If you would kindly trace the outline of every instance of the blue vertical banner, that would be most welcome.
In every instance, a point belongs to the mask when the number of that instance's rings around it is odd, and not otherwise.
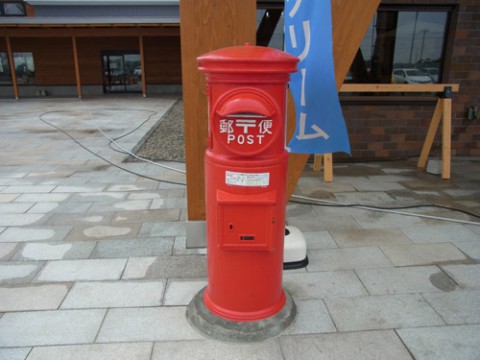
[[[285,51],[299,58],[298,72],[291,75],[290,88],[294,99],[296,110],[296,128],[295,133],[288,145],[289,151],[293,153],[316,154],[321,154],[337,152],[345,152],[350,154],[350,147],[348,135],[339,100],[336,85],[333,55],[332,34],[331,0],[285,0]]]

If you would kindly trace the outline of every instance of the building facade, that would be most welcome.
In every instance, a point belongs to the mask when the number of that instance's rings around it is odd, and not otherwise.
[[[181,68],[179,0],[7,0],[0,0],[0,98],[18,98],[36,96],[87,96],[117,93],[137,93],[145,96],[169,92],[181,92]],[[452,156],[480,156],[480,2],[476,0],[383,0],[344,82],[351,83],[457,83],[461,90],[453,95],[452,123]],[[353,160],[391,159],[413,157],[419,155],[439,94],[380,93],[341,93],[342,106],[350,137]],[[258,0],[258,19],[257,44],[282,47],[283,13],[283,1]],[[439,136],[434,145],[433,156],[439,149]],[[338,160],[346,157],[341,154],[336,154]]]
[[[460,90],[452,96],[452,156],[480,156],[480,116],[478,112],[480,105],[480,2],[475,0],[434,0],[420,1],[382,0],[376,16],[353,63],[346,82],[365,83],[420,83],[425,82],[449,84],[459,84]],[[434,110],[437,94],[373,94],[341,94],[342,105],[352,146],[352,159],[391,159],[419,156]],[[440,156],[440,130],[432,148],[432,156]],[[418,74],[421,76],[400,76],[407,68],[411,74]]]
[[[148,93],[181,92],[180,40],[178,1],[153,0],[125,1],[100,0],[96,1],[81,1],[32,0],[27,2],[19,1],[2,1],[4,13],[0,18],[0,97],[57,96],[87,96],[114,93]],[[11,63],[16,75],[12,77]]]

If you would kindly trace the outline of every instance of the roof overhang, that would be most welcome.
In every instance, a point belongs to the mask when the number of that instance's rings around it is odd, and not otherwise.
[[[34,6],[75,6],[81,5],[88,6],[94,6],[117,5],[129,5],[133,6],[146,5],[179,5],[179,0],[117,0],[27,0],[26,2]]]
[[[91,25],[106,24],[122,24],[126,25],[137,24],[139,25],[144,24],[154,24],[177,25],[181,22],[179,17],[113,17],[37,17],[5,17],[0,20],[0,27],[9,26],[49,26],[47,25],[55,26],[64,25],[62,26],[93,24]]]

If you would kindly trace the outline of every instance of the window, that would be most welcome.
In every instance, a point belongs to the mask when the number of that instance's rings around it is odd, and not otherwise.
[[[26,14],[25,4],[21,1],[1,1],[0,4],[0,16],[25,16]]]
[[[4,85],[8,84],[8,85],[12,84],[12,81],[10,68],[7,53],[5,52],[0,52],[0,85]]]
[[[444,61],[450,15],[453,9],[446,7],[410,8],[389,8],[385,6],[379,8],[369,28],[345,81],[353,83],[399,83],[414,84],[437,83],[442,81],[441,77]]]
[[[34,84],[35,74],[35,68],[33,56],[32,52],[14,52],[13,54],[15,71],[17,79],[18,85],[23,85]]]
[[[283,31],[284,29],[283,6],[267,5],[263,8],[257,8],[256,19],[257,17],[257,45],[262,46],[266,46],[282,50],[284,50],[284,35]]]

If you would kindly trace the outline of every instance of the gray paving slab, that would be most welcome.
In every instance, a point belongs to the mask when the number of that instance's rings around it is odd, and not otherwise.
[[[480,260],[480,243],[476,242],[459,242],[461,243],[456,243],[455,246],[459,249],[467,256],[473,260],[478,261]]]
[[[421,266],[417,267],[394,268],[372,269],[364,269],[355,270],[363,284],[371,295],[377,295],[426,292],[443,291],[453,291],[458,286],[436,266]]]
[[[94,309],[92,310],[42,311],[6,313],[0,320],[0,347],[14,347],[37,346],[50,345],[73,344],[92,343],[104,318],[106,310],[100,309]]]
[[[480,264],[471,264],[469,265],[448,265],[442,266],[442,269],[458,284],[463,288],[480,288]]]
[[[64,226],[48,227],[45,226],[41,227],[10,227],[0,234],[0,242],[13,242],[48,241],[60,241],[64,239],[66,235],[70,232],[71,228],[70,226]]]
[[[151,204],[150,209],[182,209],[186,209],[187,207],[187,202],[185,198],[174,198],[170,197],[172,198],[160,199],[156,199],[152,200]]]
[[[89,211],[92,206],[93,202],[80,202],[66,201],[68,202],[60,203],[50,211],[50,213],[55,214],[55,213],[60,214],[81,214],[85,215]]]
[[[128,260],[126,267],[122,276],[122,279],[142,279],[146,277],[149,270],[152,265],[157,261],[157,257],[133,257]]]
[[[459,262],[468,260],[466,256],[453,245],[449,243],[441,243],[437,244],[427,244],[405,245],[395,245],[381,246],[382,250],[395,266],[408,266],[425,265],[438,264],[450,262]]]
[[[348,206],[328,206],[328,203],[327,206],[316,205],[312,205],[314,213],[317,218],[322,218],[333,219],[338,216],[344,217],[347,216],[352,216],[356,215],[363,214],[366,210]],[[334,204],[342,204],[334,199],[333,199]]]
[[[26,243],[17,253],[12,259],[17,261],[24,260],[52,260],[75,259],[85,259],[90,257],[96,245],[96,241],[87,241],[65,242],[57,241],[59,242]]]
[[[176,187],[178,188],[164,189],[155,189],[154,191],[155,193],[160,195],[161,198],[168,198],[172,197],[177,198],[184,197],[186,196],[186,192],[185,187]],[[144,181],[151,182],[151,180],[145,179],[139,179],[138,178],[137,183],[143,182]],[[158,182],[155,182],[156,185],[158,185]],[[135,194],[136,193],[132,193],[131,195]]]
[[[56,186],[52,191],[52,193],[96,193],[101,192],[104,190],[104,186],[66,186],[62,185],[60,186]]]
[[[0,264],[0,282],[5,284],[12,283],[24,283],[28,282],[33,279],[33,278],[40,268],[43,266],[44,262],[9,262]]]
[[[361,227],[365,229],[382,228],[401,228],[410,227],[418,225],[423,225],[424,223],[421,219],[417,217],[381,212],[370,211],[362,214],[353,216],[355,220]]]
[[[402,190],[406,188],[399,183],[393,180],[393,176],[371,176],[366,179],[362,178],[352,179],[348,182],[359,192],[374,192],[378,193],[383,191]]]
[[[55,213],[51,215],[47,222],[48,225],[56,226],[61,225],[83,225],[90,224],[90,226],[97,224],[109,224],[113,217],[115,213],[97,213],[89,211],[88,213]]]
[[[9,194],[5,194],[0,191],[0,203],[9,203],[13,201],[21,195],[20,193]],[[5,187],[1,187],[4,189],[5,189]]]
[[[152,352],[153,343],[145,342],[140,343],[97,344],[83,345],[53,346],[35,347],[28,356],[28,360],[46,360],[59,359],[92,360],[117,360],[121,359],[144,360],[149,360]]]
[[[206,260],[205,256],[196,255],[183,255],[179,256],[160,256],[153,258],[130,258],[123,274],[122,279],[162,279],[171,278],[175,279],[184,278],[206,278]]]
[[[368,294],[366,290],[353,271],[333,271],[329,272],[312,272],[301,274],[297,273],[293,274],[289,273],[284,273],[283,280],[283,285],[289,292],[295,300],[314,300],[323,299],[329,297],[354,297]]]
[[[0,261],[6,261],[10,259],[15,253],[18,249],[19,248],[19,244],[15,243],[0,243]]]
[[[475,324],[480,323],[480,290],[457,290],[457,291],[446,293],[426,293],[422,295],[425,299],[445,321],[448,325]]]
[[[86,259],[84,260],[66,260],[52,261],[48,262],[36,278],[36,282],[55,282],[97,280],[118,280],[120,277],[125,267],[127,260],[125,259]]]
[[[117,202],[123,200],[128,196],[128,192],[110,192],[104,191],[102,192],[97,192],[75,193],[73,194],[71,200],[79,202],[91,202],[106,203]]]
[[[339,331],[343,332],[401,328],[406,327],[414,327],[440,325],[445,324],[439,316],[421,296],[417,294],[402,294],[398,295],[369,296],[350,298],[329,298],[325,300],[329,312]]]
[[[126,184],[116,183],[118,184],[111,185],[106,188],[106,191],[115,192],[123,192],[128,191],[126,192],[137,191],[143,191],[147,190],[145,187],[136,185],[137,184]]]
[[[480,225],[466,225],[467,229],[468,228],[472,231],[479,235],[480,235]],[[476,221],[477,223],[479,222],[477,221]]]
[[[19,213],[24,213],[28,211],[34,204],[35,203],[0,203],[0,214]]]
[[[15,203],[28,203],[49,202],[61,202],[67,200],[71,195],[68,193],[37,193],[33,194],[23,194],[15,199]]]
[[[67,178],[69,177],[74,173],[70,171],[60,171],[54,170],[56,171],[38,171],[30,172],[24,176],[26,177],[24,178],[33,179],[48,179]]]
[[[400,229],[335,229],[330,231],[330,233],[339,247],[377,246],[382,245],[390,245],[411,244],[412,242],[408,237],[404,235]]]
[[[137,192],[129,193],[128,196],[128,200],[147,200],[160,199],[163,197],[157,192],[150,192],[147,191],[143,192]]]
[[[389,194],[384,191],[368,191],[366,192],[354,192],[334,193],[335,198],[342,204],[361,204],[376,205],[391,202],[394,200]],[[352,181],[350,178],[348,181]],[[366,179],[365,182],[369,182]]]
[[[22,194],[49,193],[55,189],[55,186],[49,185],[34,185],[22,186],[18,185],[16,186],[7,186],[4,190],[3,188],[2,193],[7,194]]]
[[[98,335],[96,342],[102,343],[117,342],[158,341],[189,340],[202,339],[201,335],[194,331],[188,322],[185,315],[186,311],[186,307],[151,307],[147,308],[119,308],[109,310]]]
[[[404,233],[416,243],[434,243],[449,242],[453,243],[462,242],[476,241],[480,242],[480,235],[476,234],[463,225],[453,224],[447,225],[429,225],[409,227],[402,229]]]
[[[0,360],[25,360],[30,352],[32,348],[5,348],[1,349],[0,347]]]
[[[77,282],[70,291],[61,306],[62,309],[100,308],[131,307],[160,306],[162,301],[165,285],[165,281],[119,281],[114,282],[106,281],[100,282]]]
[[[415,179],[408,181],[403,181],[402,183],[409,188],[415,190],[430,190],[428,191],[441,189],[442,190],[447,188],[452,185],[447,182],[443,182],[437,181],[433,178],[427,179],[423,178],[425,179]]]
[[[400,182],[412,179],[409,175],[403,175],[400,173],[394,174],[394,172],[400,170],[398,169],[387,169],[390,171],[390,175],[384,175],[386,174],[368,176],[368,180],[369,179],[375,182]],[[382,172],[387,173],[386,169],[382,168]]]
[[[27,212],[30,214],[47,214],[53,211],[59,207],[59,203],[53,202],[38,202],[40,203],[35,203]]]
[[[44,217],[44,214],[25,214],[3,214],[0,218],[0,226],[4,227],[13,226],[21,226],[30,225],[34,224],[39,221]]]
[[[310,271],[328,271],[345,270],[365,268],[373,268],[392,267],[393,265],[378,247],[361,247],[359,248],[350,248],[334,249],[316,250],[308,251],[309,262],[308,269]]]
[[[289,330],[287,329],[286,333],[294,335],[303,334],[308,334],[329,333],[336,332],[337,330],[330,316],[325,304],[322,300],[308,300],[306,301],[300,300],[295,301],[297,308],[297,316],[294,323]]]
[[[417,359],[454,360],[475,360],[479,358],[480,350],[480,342],[477,337],[480,331],[480,325],[463,325],[459,326],[449,326],[427,327],[408,329],[400,329],[396,331],[413,356]]]
[[[340,215],[320,217],[311,206],[301,205],[295,205],[289,205],[287,208],[287,224],[298,227],[300,229],[307,232],[314,231],[326,231],[334,229],[355,229],[360,228],[360,226],[351,215]]]
[[[207,280],[169,280],[165,292],[164,305],[169,306],[176,306],[183,305],[185,306],[189,304],[197,293],[207,285]]]
[[[163,255],[168,255],[172,254],[174,239],[173,237],[156,237],[152,238],[119,240],[104,240],[98,241],[98,244],[94,252],[91,257],[94,258],[116,258],[141,257]]]
[[[131,211],[148,210],[151,204],[151,200],[128,200],[124,201],[120,201],[109,203],[95,203],[93,207],[92,206],[92,211],[100,211],[98,212],[107,211]]]
[[[175,237],[172,255],[195,255],[193,254],[202,255],[206,255],[207,253],[207,249],[205,248],[187,248],[186,240],[187,236],[175,236]]]
[[[122,223],[120,224],[107,225],[101,224],[93,225],[80,225],[74,226],[70,233],[66,236],[65,240],[90,240],[109,239],[134,238],[137,236],[141,223]]]
[[[186,228],[185,223],[181,222],[170,222],[144,222],[140,230],[139,235],[141,237],[168,236],[177,236],[186,235]]]
[[[132,211],[120,211],[116,212],[113,223],[131,222],[166,222],[179,221],[180,217],[180,209],[160,209],[156,210]]]
[[[62,284],[57,284],[53,285],[49,284],[40,284],[38,285],[25,285],[12,287],[0,286],[0,312],[24,311],[39,310],[53,310],[58,308],[69,290],[69,286]]]
[[[302,232],[304,236],[307,243],[307,249],[313,250],[314,249],[322,249],[337,248],[337,245],[332,237],[328,231],[314,231],[310,232]]]
[[[285,360],[309,359],[362,360],[383,360],[386,358],[400,360],[412,359],[408,351],[404,346],[401,341],[393,331],[369,331],[367,332],[356,332],[332,334],[328,334],[296,336],[283,336],[279,338],[283,354]]]
[[[275,360],[282,359],[282,354],[280,346],[276,340],[270,340],[260,343],[243,344],[225,343],[209,340],[181,341],[157,342],[155,344],[152,356],[152,360],[182,360],[187,359],[206,360],[219,359],[240,360],[249,359],[258,360]]]

